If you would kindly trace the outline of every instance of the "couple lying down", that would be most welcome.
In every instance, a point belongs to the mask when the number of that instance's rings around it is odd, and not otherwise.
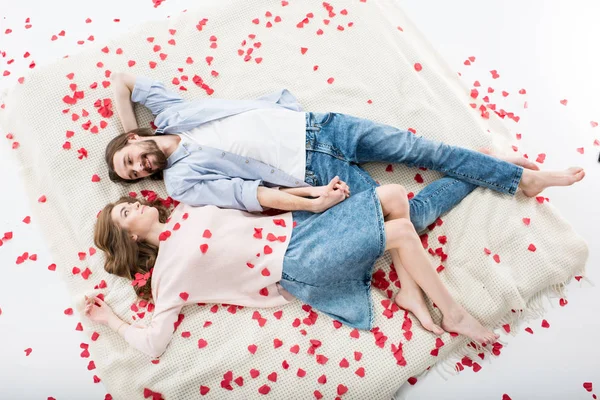
[[[376,260],[389,250],[402,287],[393,299],[398,306],[413,313],[424,328],[438,335],[446,331],[464,335],[481,344],[493,343],[499,336],[482,325],[454,300],[441,281],[417,235],[479,186],[513,196],[520,188],[527,197],[534,197],[549,186],[568,186],[583,179],[585,173],[581,167],[558,172],[544,171],[522,157],[496,157],[488,150],[475,151],[428,140],[397,128],[341,113],[303,112],[294,97],[286,89],[256,100],[206,99],[186,102],[159,82],[126,74],[114,74],[113,79],[118,114],[125,132],[111,141],[106,149],[106,160],[112,181],[129,183],[147,177],[164,179],[168,194],[180,203],[170,212],[158,201],[150,202],[126,196],[108,205],[99,213],[94,234],[95,245],[105,253],[105,271],[132,280],[137,296],[156,303],[151,322],[147,327],[140,322],[131,325],[117,317],[103,300],[86,296],[85,315],[93,321],[109,325],[132,346],[153,357],[160,357],[168,347],[182,307],[196,303],[219,303],[261,308],[281,306],[297,299],[348,326],[366,330],[372,329],[374,317],[371,295],[371,277]],[[397,162],[444,172],[445,176],[429,184],[410,200],[402,185],[378,185],[359,164],[371,161]],[[158,129],[154,134],[137,127],[131,101],[143,104],[153,112]],[[426,306],[423,291],[444,314],[440,326],[435,324]],[[284,212],[275,216],[258,213],[270,207]]]

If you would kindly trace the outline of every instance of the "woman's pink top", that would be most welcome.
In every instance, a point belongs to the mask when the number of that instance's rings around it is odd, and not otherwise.
[[[151,289],[155,307],[151,322],[147,327],[141,320],[127,327],[124,333],[125,340],[137,349],[153,357],[162,355],[170,341],[177,324],[179,313],[184,305],[198,303],[215,303],[263,308],[280,306],[290,302],[279,293],[277,283],[282,277],[283,259],[291,237],[293,225],[291,212],[273,216],[266,216],[233,209],[222,209],[212,205],[193,207],[181,203],[173,211],[163,234],[152,276]]]

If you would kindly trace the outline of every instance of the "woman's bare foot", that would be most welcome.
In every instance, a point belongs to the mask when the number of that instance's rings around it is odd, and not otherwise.
[[[482,326],[478,321],[460,306],[455,311],[450,312],[443,316],[442,325],[443,329],[449,332],[453,332],[467,336],[480,344],[490,344],[496,341],[500,336]]]
[[[524,170],[519,186],[527,197],[534,197],[541,193],[545,188],[555,186],[569,186],[582,180],[586,174],[582,167],[573,167],[563,171],[528,171]]]
[[[444,330],[434,323],[425,303],[421,289],[418,287],[413,288],[403,287],[397,294],[394,299],[395,303],[400,307],[405,310],[412,312],[422,325],[424,329],[428,330],[438,335],[444,334]]]
[[[497,156],[491,149],[485,148],[480,148],[478,151],[491,156],[502,160],[522,167],[527,169],[534,170],[540,170],[539,166],[538,166],[533,162],[523,157],[519,156]]]

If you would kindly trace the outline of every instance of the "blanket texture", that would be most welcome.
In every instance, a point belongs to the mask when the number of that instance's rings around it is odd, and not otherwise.
[[[148,304],[137,302],[129,281],[105,273],[102,255],[93,248],[92,233],[97,213],[108,202],[133,191],[138,196],[166,196],[163,183],[147,181],[129,187],[110,183],[103,158],[106,143],[123,130],[111,105],[110,72],[127,71],[159,79],[188,99],[210,97],[251,100],[284,87],[296,96],[306,111],[345,113],[416,131],[417,135],[472,149],[487,146],[512,153],[510,132],[494,113],[471,108],[468,90],[404,14],[395,1],[356,0],[335,2],[207,0],[168,20],[144,23],[124,36],[33,71],[23,83],[1,94],[0,122],[4,133],[12,133],[21,146],[15,150],[35,216],[41,225],[59,272],[76,303],[86,294],[100,291],[121,319],[151,321]],[[341,325],[297,301],[277,309],[252,309],[220,304],[185,307],[170,346],[158,363],[136,350],[108,328],[81,318],[98,374],[114,399],[169,398],[311,398],[389,399],[400,385],[444,359],[453,370],[455,358],[483,352],[498,354],[500,346],[480,350],[468,346],[469,339],[445,334],[439,338],[422,329],[414,317],[392,305],[399,284],[388,253],[378,261],[373,275],[376,329],[360,332]],[[526,198],[520,191],[513,197],[478,188],[422,236],[432,262],[455,299],[488,327],[505,328],[537,313],[541,295],[563,295],[562,288],[575,276],[583,274],[588,254],[587,245],[548,201]],[[380,183],[400,183],[414,194],[442,175],[435,171],[373,163],[365,166]],[[140,127],[151,126],[152,116],[145,107],[135,106]],[[435,321],[439,323],[442,315],[428,302]],[[36,201],[45,194],[46,202]]]

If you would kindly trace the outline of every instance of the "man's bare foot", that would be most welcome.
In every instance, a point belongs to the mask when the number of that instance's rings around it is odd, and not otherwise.
[[[453,332],[467,336],[480,344],[490,344],[496,341],[500,336],[482,326],[478,321],[461,307],[456,310],[443,316],[442,325],[443,329],[449,332]]]
[[[523,157],[519,156],[497,156],[491,149],[487,148],[481,148],[477,151],[491,156],[513,164],[520,166],[527,169],[534,170],[540,170],[539,166],[538,166],[533,162]]]
[[[413,288],[403,287],[397,294],[394,299],[396,304],[403,309],[412,312],[422,325],[424,329],[428,330],[438,335],[444,334],[444,330],[433,322],[430,314],[425,303],[421,289],[419,287]]]
[[[524,170],[519,185],[525,195],[529,197],[534,197],[541,193],[545,188],[555,186],[569,186],[582,180],[586,174],[582,167],[573,167],[563,171],[528,171]]]

